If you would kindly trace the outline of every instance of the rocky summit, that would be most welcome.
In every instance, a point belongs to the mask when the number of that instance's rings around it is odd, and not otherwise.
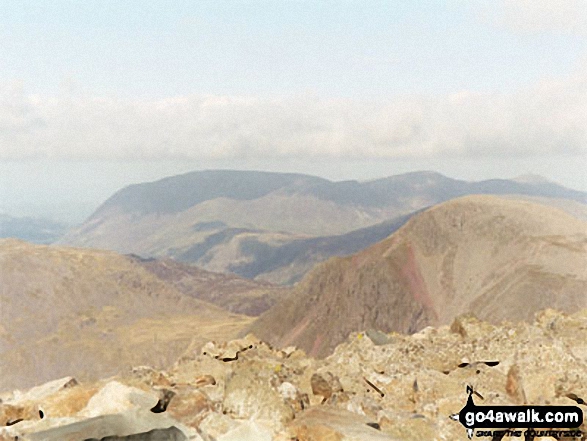
[[[236,340],[195,345],[165,371],[140,365],[120,376],[86,383],[67,377],[24,391],[0,393],[0,440],[42,441],[147,440],[253,441],[380,441],[465,440],[467,435],[462,425],[448,417],[464,408],[467,398],[467,385],[474,389],[476,405],[579,405],[587,415],[583,399],[587,397],[587,309],[570,315],[553,310],[544,310],[536,314],[532,323],[504,323],[497,325],[481,321],[470,315],[458,316],[450,325],[426,328],[412,335],[367,330],[353,333],[325,359],[312,358],[296,347],[274,348],[251,335]],[[584,420],[580,428],[585,434],[576,439],[587,440],[587,428]],[[556,439],[545,437],[527,438],[535,441]]]

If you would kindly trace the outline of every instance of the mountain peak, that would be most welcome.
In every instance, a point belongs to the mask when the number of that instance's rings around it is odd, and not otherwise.
[[[500,198],[496,196],[474,195],[445,202],[415,216],[389,237],[356,254],[343,258],[331,259],[316,267],[297,285],[295,294],[260,317],[251,329],[254,334],[278,346],[296,345],[316,356],[325,356],[351,332],[361,329],[379,329],[385,332],[415,333],[427,326],[445,325],[460,314],[473,312],[483,319],[495,322],[529,320],[536,311],[550,306],[570,312],[587,306],[587,245],[587,224],[555,208],[533,203]],[[560,261],[569,262],[564,268]]]

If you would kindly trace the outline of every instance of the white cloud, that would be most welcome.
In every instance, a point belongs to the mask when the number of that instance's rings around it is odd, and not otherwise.
[[[526,33],[549,32],[561,32],[570,34],[581,35],[587,34],[587,1],[583,0],[499,0],[490,2],[476,3],[487,17],[491,17],[498,23],[506,26],[513,31]]]
[[[273,98],[222,96],[187,96],[156,100],[131,100],[70,95],[50,96],[29,95],[18,83],[0,88],[0,159],[52,158],[111,159],[241,159],[325,157],[352,158],[427,158],[434,157],[521,156],[587,153],[587,71],[561,81],[544,81],[531,88],[511,94],[486,94],[467,91],[444,97],[411,97],[383,102],[366,102],[338,99],[320,99],[311,95]]]

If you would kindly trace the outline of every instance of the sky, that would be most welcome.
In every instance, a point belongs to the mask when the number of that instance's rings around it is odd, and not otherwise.
[[[305,172],[336,180],[371,179],[414,170],[434,170],[459,179],[509,178],[534,173],[573,188],[587,191],[587,53],[587,0],[304,1],[153,1],[3,0],[0,4],[0,211],[16,215],[45,216],[79,222],[121,186],[194,170],[220,168]]]

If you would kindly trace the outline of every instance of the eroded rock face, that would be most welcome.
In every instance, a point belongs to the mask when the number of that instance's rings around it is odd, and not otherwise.
[[[425,329],[411,336],[370,332],[354,333],[325,360],[316,360],[293,348],[274,348],[251,337],[224,343],[208,343],[202,351],[185,355],[164,373],[145,367],[135,369],[126,376],[92,384],[79,384],[62,380],[23,392],[0,394],[0,425],[19,418],[23,420],[0,429],[0,439],[25,441],[136,440],[259,441],[408,441],[465,439],[464,427],[448,418],[450,414],[460,411],[466,401],[465,386],[472,385],[484,398],[475,398],[476,404],[512,405],[517,404],[576,405],[579,398],[587,399],[587,361],[583,357],[586,349],[587,311],[570,315],[549,310],[539,313],[533,324],[489,325],[470,316],[457,318],[451,326]]]

